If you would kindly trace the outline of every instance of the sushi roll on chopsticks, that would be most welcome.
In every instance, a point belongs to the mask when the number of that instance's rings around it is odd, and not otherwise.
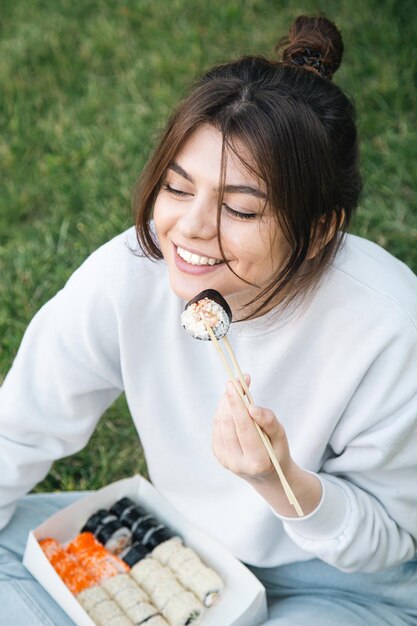
[[[211,340],[218,352],[229,378],[234,385],[243,402],[249,404],[254,404],[252,396],[230,343],[226,335],[232,320],[232,313],[228,304],[221,294],[215,290],[207,290],[201,292],[186,304],[185,309],[181,316],[181,323],[185,330],[197,339]],[[255,420],[254,425],[280,480],[289,503],[294,507],[299,517],[304,515],[302,509],[283,472],[278,459],[269,439]],[[219,339],[222,339],[230,361],[227,358],[220,345]],[[236,373],[241,385],[236,384]]]
[[[195,338],[202,340],[210,340],[210,336],[207,330],[206,325],[210,326],[216,338],[221,339],[228,332],[232,319],[232,313],[228,304],[218,291],[210,289],[201,292],[186,304],[184,311],[181,315],[181,323],[184,329]]]

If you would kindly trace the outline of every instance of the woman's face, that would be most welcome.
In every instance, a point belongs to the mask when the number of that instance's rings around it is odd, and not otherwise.
[[[221,222],[221,239],[225,255],[236,276],[222,259],[217,236],[217,213],[221,158],[222,134],[210,125],[202,125],[189,138],[166,171],[154,208],[154,221],[162,252],[168,266],[171,288],[182,299],[188,301],[200,292],[210,288],[219,291],[227,300],[235,316],[239,317],[239,308],[259,293],[289,254],[289,247],[282,233],[277,227],[275,219],[266,202],[266,190],[264,184],[253,174],[249,172],[231,151],[227,151],[227,164]],[[244,159],[250,162],[247,154],[238,143],[235,147]],[[256,286],[247,285],[242,279],[248,281]]]

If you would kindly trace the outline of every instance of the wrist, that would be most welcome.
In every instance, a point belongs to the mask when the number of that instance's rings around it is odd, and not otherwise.
[[[319,504],[322,496],[322,485],[320,480],[314,473],[304,470],[299,466],[290,458],[288,463],[280,463],[285,477],[293,492],[303,511],[304,516],[309,514],[315,510]],[[276,512],[279,515],[286,517],[298,517],[294,507],[289,503],[283,487],[277,474],[274,469],[270,474],[247,480],[255,490],[261,495]]]

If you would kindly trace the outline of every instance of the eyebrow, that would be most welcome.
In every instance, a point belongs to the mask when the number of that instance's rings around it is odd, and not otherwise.
[[[267,194],[262,191],[258,188],[247,185],[231,185],[229,184],[224,186],[224,193],[239,193],[251,195],[257,198],[267,200]],[[175,162],[171,162],[167,168],[175,172],[193,184],[195,184],[195,182],[191,175],[186,172],[179,164]]]

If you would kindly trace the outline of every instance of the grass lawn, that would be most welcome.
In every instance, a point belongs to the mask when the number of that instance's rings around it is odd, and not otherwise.
[[[417,142],[415,25],[417,21],[417,4],[412,0],[355,0],[290,2],[283,0],[81,0],[2,0],[0,35],[0,383],[8,371],[28,322],[42,304],[61,288],[74,269],[99,245],[131,225],[131,201],[134,184],[158,133],[175,104],[202,69],[247,53],[270,56],[277,39],[286,33],[297,14],[323,11],[341,27],[345,43],[345,59],[334,80],[355,97],[359,121],[365,189],[353,232],[378,242],[417,271],[417,175],[415,154]],[[123,396],[106,413],[86,449],[75,456],[57,462],[37,490],[94,488],[133,473],[146,471],[143,456]]]

